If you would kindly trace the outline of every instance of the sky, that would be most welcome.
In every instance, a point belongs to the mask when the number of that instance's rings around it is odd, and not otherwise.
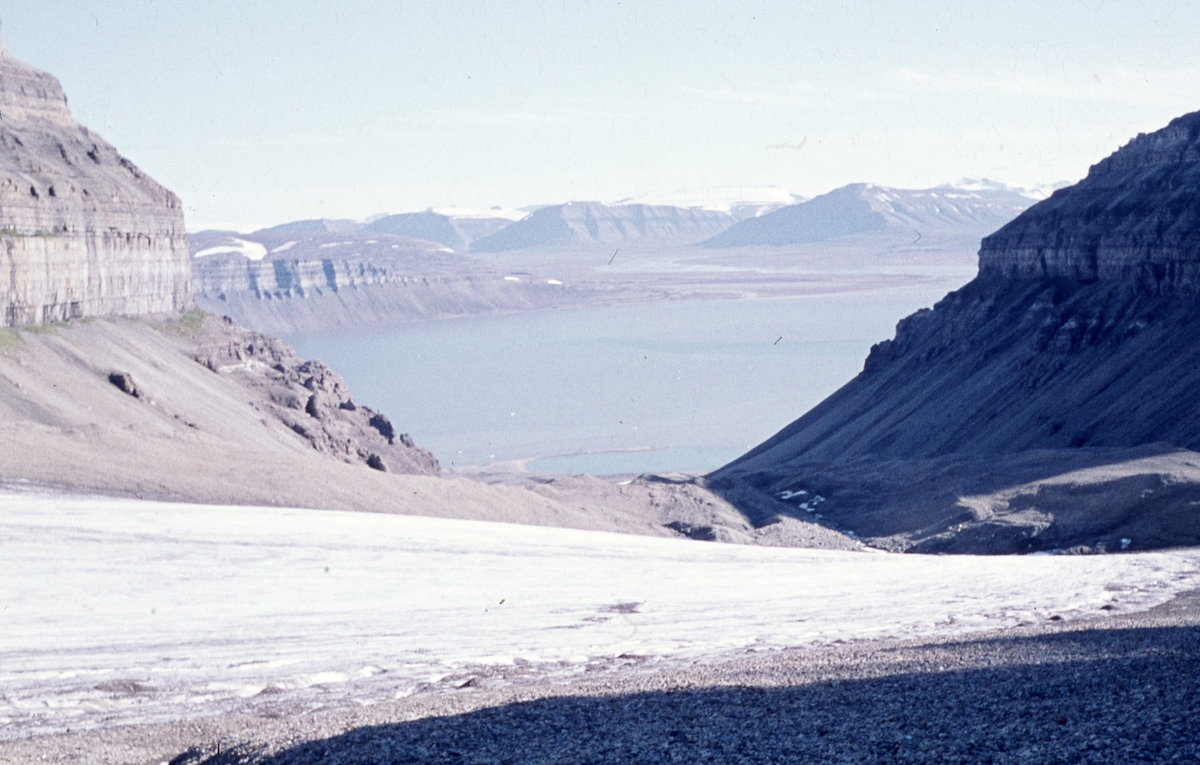
[[[438,2],[270,0],[0,0],[3,41],[14,56],[60,78],[75,116],[183,199],[189,230],[214,227],[244,229],[315,216],[355,218],[435,207],[519,207],[575,200],[609,201],[688,189],[772,185],[809,197],[855,181],[911,188],[982,177],[1023,187],[1081,179],[1088,167],[1135,136],[1200,107],[1200,4],[1181,2],[709,2]]]

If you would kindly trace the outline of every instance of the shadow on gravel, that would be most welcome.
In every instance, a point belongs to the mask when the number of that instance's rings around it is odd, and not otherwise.
[[[242,749],[205,757],[197,751],[179,756],[173,765],[388,763],[604,763],[740,762],[823,763],[1106,763],[1198,761],[1200,751],[1200,627],[1084,631],[1017,639],[970,642],[919,649],[901,674],[862,680],[831,679],[788,687],[727,686],[602,697],[561,697],[506,705],[465,714],[353,730],[337,737],[302,744],[269,756]]]

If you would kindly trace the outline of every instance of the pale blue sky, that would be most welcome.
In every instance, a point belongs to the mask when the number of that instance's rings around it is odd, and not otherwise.
[[[1200,11],[1195,3],[1073,2],[957,2],[420,2],[274,0],[168,2],[151,0],[0,0],[4,42],[15,56],[60,78],[76,116],[184,199],[189,226],[268,224],[306,217],[350,217],[439,206],[512,207],[577,199],[612,200],[649,193],[726,185],[775,185],[810,196],[856,180],[915,188],[975,176],[1027,186],[1074,179],[1139,131],[1156,129],[1177,115],[1200,108]]]

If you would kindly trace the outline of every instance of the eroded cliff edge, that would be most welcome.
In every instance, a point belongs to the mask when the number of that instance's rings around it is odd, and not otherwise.
[[[1138,137],[1091,169],[1086,179],[1034,206],[982,242],[978,278],[933,306],[902,320],[895,337],[874,347],[859,376],[777,435],[710,477],[713,485],[752,487],[781,499],[781,512],[816,511],[809,501],[819,496],[822,519],[895,550],[1005,552],[1059,549],[1102,551],[1200,543],[1200,405],[1200,247],[1200,112],[1177,119],[1161,131]]]
[[[152,180],[105,141],[72,118],[61,86],[54,77],[17,61],[0,44],[0,313],[4,326],[34,325],[86,316],[121,314],[179,313],[191,306],[191,271],[181,203],[175,195]]]

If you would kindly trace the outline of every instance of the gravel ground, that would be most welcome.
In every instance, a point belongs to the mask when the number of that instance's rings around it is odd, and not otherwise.
[[[455,690],[422,694],[378,706],[310,711],[285,706],[172,725],[122,728],[0,743],[0,762],[159,763],[198,765],[312,763],[671,763],[675,762],[1016,763],[1196,762],[1200,755],[1200,594],[1194,591],[1143,614],[1025,628],[969,639],[934,642],[871,642],[750,655],[726,663],[671,667],[629,657],[571,683],[547,683],[534,677],[506,683],[482,677]]]

